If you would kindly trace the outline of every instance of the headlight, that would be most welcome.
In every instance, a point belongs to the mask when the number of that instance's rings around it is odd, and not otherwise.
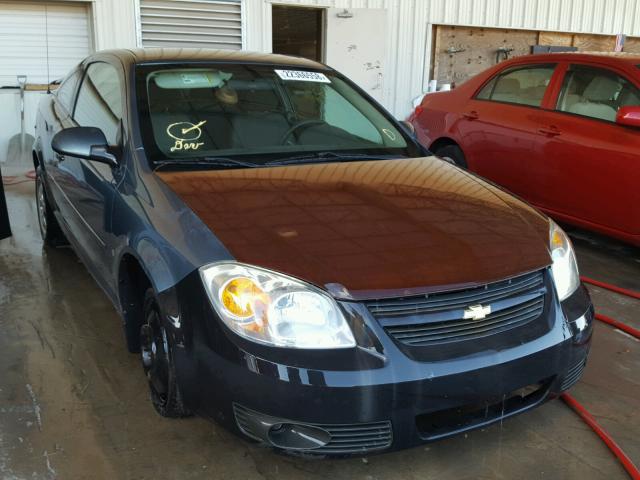
[[[200,274],[210,301],[224,323],[236,333],[250,340],[273,346],[310,349],[350,348],[356,345],[353,335],[338,306],[332,298],[321,290],[293,278],[263,269],[235,263],[221,263],[200,267]]]
[[[550,219],[550,249],[552,260],[552,275],[560,302],[568,297],[577,289],[580,284],[579,274],[575,254],[571,242],[565,232],[554,222]]]

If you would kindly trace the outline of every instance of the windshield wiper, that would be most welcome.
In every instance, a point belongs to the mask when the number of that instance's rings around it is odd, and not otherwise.
[[[154,162],[155,165],[154,172],[168,165],[185,165],[194,166],[192,165],[231,167],[235,166],[250,167],[258,167],[262,165],[250,162],[226,157],[204,157],[199,159],[183,159],[179,160],[177,159],[159,160]]]
[[[393,159],[406,157],[395,155],[381,155],[358,153],[341,153],[330,151],[324,151],[310,154],[291,156],[273,160],[265,163],[265,165],[281,165],[301,163],[323,162],[327,160],[356,160],[360,159],[375,160]]]

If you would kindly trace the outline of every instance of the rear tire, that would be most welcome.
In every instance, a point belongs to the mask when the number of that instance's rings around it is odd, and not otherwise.
[[[43,178],[44,174],[43,169],[38,167],[36,177],[36,203],[38,218],[38,222],[41,236],[45,244],[52,247],[62,246],[69,244],[59,225],[47,196]]]
[[[172,342],[163,324],[160,312],[153,289],[149,288],[145,293],[144,300],[144,321],[140,331],[140,348],[143,367],[148,380],[153,405],[156,411],[163,417],[178,418],[190,416],[191,412],[184,405],[177,381]]]
[[[466,159],[462,150],[458,145],[446,145],[439,148],[435,151],[436,156],[440,157],[464,169],[468,169]]]

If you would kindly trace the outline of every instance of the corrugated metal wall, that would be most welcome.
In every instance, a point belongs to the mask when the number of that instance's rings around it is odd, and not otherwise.
[[[411,100],[424,91],[428,78],[431,44],[431,25],[438,24],[515,28],[582,33],[605,34],[623,33],[640,37],[640,0],[242,0],[243,34],[243,47],[252,50],[271,52],[271,4],[287,4],[344,8],[385,8],[388,13],[386,72],[384,82],[383,101],[398,117],[404,117],[411,109]],[[85,2],[91,5],[95,49],[135,47],[141,34],[139,20],[140,0],[93,0]]]
[[[640,0],[276,0],[245,0],[245,46],[252,50],[271,51],[271,7],[272,3],[327,7],[350,8],[383,8],[388,10],[388,49],[383,97],[383,103],[401,118],[407,115],[412,107],[412,100],[426,89],[431,47],[431,25],[438,24],[514,28],[568,32],[603,34],[623,33],[640,37]]]
[[[95,50],[111,49],[116,48],[132,48],[137,45],[138,23],[137,15],[138,7],[138,0],[93,0],[91,7],[93,19],[94,39]]]
[[[230,49],[241,49],[242,43],[241,0],[214,1],[210,0],[140,0],[141,34],[141,42],[144,47],[178,47],[201,48]]]
[[[29,83],[45,83],[62,77],[80,60],[89,54],[91,46],[88,10],[85,4],[60,4],[51,2],[0,1],[0,86],[17,86],[16,75],[26,75]]]
[[[37,1],[14,0],[0,2],[0,87],[17,87],[17,75],[26,75],[28,84],[44,84],[64,76],[80,60],[90,53],[92,45],[90,35],[91,31],[87,5],[83,3],[62,3]],[[0,163],[7,160],[9,138],[20,132],[20,95],[17,89],[1,88],[0,93]],[[44,91],[26,91],[25,96],[25,131],[32,136],[37,105]]]

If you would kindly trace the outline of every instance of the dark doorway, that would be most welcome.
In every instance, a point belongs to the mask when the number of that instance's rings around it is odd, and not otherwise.
[[[323,9],[294,7],[274,5],[272,9],[272,41],[273,53],[299,56],[318,61],[323,61]]]

